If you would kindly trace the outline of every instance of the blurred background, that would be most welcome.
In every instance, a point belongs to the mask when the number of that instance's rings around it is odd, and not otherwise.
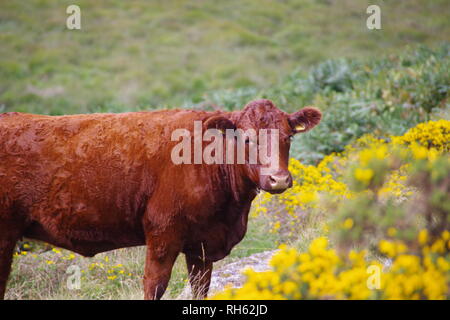
[[[344,58],[366,58],[403,52],[406,46],[425,44],[432,46],[449,39],[450,29],[449,15],[450,5],[446,0],[371,1],[361,0],[307,0],[151,1],[89,1],[13,0],[0,2],[0,101],[3,111],[19,111],[50,114],[60,114],[178,107],[205,102],[223,102],[214,98],[217,90],[252,88],[251,95],[258,91],[276,86],[295,70],[306,73],[315,65],[327,59]],[[66,7],[73,3],[81,7],[82,30],[67,30],[66,25]],[[382,30],[368,30],[366,26],[368,4],[378,4],[382,12]],[[298,104],[291,102],[285,108],[298,108]]]

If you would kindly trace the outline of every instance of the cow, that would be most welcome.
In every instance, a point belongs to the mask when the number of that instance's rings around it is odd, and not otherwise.
[[[291,139],[296,133],[308,131],[321,121],[321,112],[313,107],[305,107],[291,114],[281,111],[270,100],[260,99],[248,103],[243,110],[229,112],[176,109],[109,114],[105,113],[57,116],[37,115],[12,112],[0,114],[0,298],[4,298],[6,283],[10,272],[13,252],[17,241],[23,238],[34,239],[90,257],[102,252],[126,247],[146,245],[146,259],[143,278],[145,299],[160,299],[166,289],[174,262],[180,253],[184,253],[193,294],[197,298],[206,298],[209,287],[213,263],[226,257],[234,246],[242,240],[246,232],[248,216],[252,201],[260,190],[272,193],[281,193],[292,185],[292,178],[288,170],[289,151]],[[260,174],[269,165],[263,162],[236,164],[222,163],[204,164],[174,164],[171,158],[171,151],[177,143],[170,134],[181,127],[192,131],[194,121],[200,121],[205,129],[278,130],[279,148],[277,170]]]

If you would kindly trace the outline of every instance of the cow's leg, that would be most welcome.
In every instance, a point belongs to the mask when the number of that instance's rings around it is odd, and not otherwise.
[[[178,244],[172,243],[167,243],[158,238],[153,238],[147,239],[147,252],[145,269],[144,280],[144,291],[145,295],[144,298],[148,300],[159,300],[163,295],[167,287],[170,277],[173,265],[179,253],[181,248]]]
[[[12,261],[13,252],[15,247],[16,242],[12,240],[8,239],[3,239],[3,236],[0,242],[0,300],[4,299],[6,288],[6,284],[10,273]]]
[[[213,265],[212,261],[207,260],[201,257],[193,255],[186,255],[186,259],[187,267],[189,275],[189,279],[191,286],[192,291],[192,295],[194,299],[205,299],[207,295],[209,288],[210,284]]]
[[[11,269],[12,259],[15,246],[21,235],[20,231],[22,228],[15,223],[9,224],[5,220],[0,222],[0,299],[4,299],[6,289],[6,285]]]

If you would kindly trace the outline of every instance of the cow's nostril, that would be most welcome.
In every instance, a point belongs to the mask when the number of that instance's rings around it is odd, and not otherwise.
[[[290,183],[290,177],[288,176],[283,176],[285,175],[281,176],[270,176],[268,177],[270,186],[273,190],[285,189],[289,187]]]
[[[276,179],[272,176],[269,176],[269,181],[271,185],[273,185],[277,183]]]

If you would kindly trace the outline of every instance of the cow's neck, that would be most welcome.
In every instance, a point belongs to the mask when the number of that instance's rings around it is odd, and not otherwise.
[[[232,165],[226,165],[226,164],[220,167],[221,174],[220,175],[226,185],[225,188],[229,190],[232,197],[236,202],[240,203],[250,201],[254,199],[257,194],[257,187],[246,175],[241,172],[242,171],[240,166]]]

